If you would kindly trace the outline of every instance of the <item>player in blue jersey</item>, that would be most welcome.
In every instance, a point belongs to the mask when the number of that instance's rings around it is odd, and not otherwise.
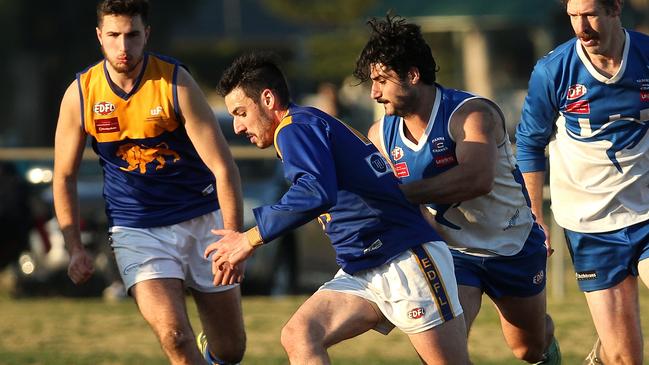
[[[215,268],[215,284],[225,284],[233,282],[230,268],[249,257],[259,245],[269,242],[283,233],[318,218],[335,249],[337,262],[341,268],[334,278],[326,283],[298,309],[282,330],[281,340],[291,363],[329,364],[327,348],[339,342],[373,329],[386,334],[395,326],[407,333],[418,354],[427,364],[468,364],[466,333],[453,272],[450,252],[434,231],[427,226],[418,208],[406,201],[388,163],[367,138],[342,122],[316,108],[299,106],[290,102],[289,90],[282,73],[269,56],[252,54],[238,58],[224,73],[218,87],[234,120],[234,132],[246,135],[257,147],[264,148],[274,145],[284,167],[285,176],[292,185],[277,204],[253,209],[257,225],[245,233],[229,230],[215,231],[224,238],[207,248],[206,256],[216,250],[212,257]]]
[[[584,292],[599,337],[585,364],[641,364],[643,357],[643,345],[638,298],[638,276],[649,286],[649,137],[647,133],[649,117],[649,36],[622,28],[620,17],[623,4],[621,0],[566,0],[564,4],[576,37],[561,45],[538,61],[532,73],[517,133],[518,159],[531,196],[533,210],[540,220],[543,216],[543,187],[545,176],[545,148],[549,145],[550,185],[552,210],[557,223],[564,228],[580,289]]]
[[[480,311],[483,292],[491,298],[499,311],[503,335],[516,357],[529,363],[559,364],[560,356],[551,318],[546,314],[545,275],[547,253],[541,228],[535,223],[505,128],[502,112],[492,101],[463,91],[447,89],[435,82],[437,67],[429,47],[423,38],[419,26],[408,23],[403,18],[389,16],[384,20],[371,19],[372,34],[358,59],[355,74],[360,81],[372,81],[371,98],[383,105],[386,115],[369,129],[369,137],[390,160],[403,184],[400,188],[411,202],[419,204],[429,212],[430,222],[449,245],[453,256],[461,303],[464,309],[468,329]]]
[[[111,235],[111,243],[124,284],[134,298],[141,313],[157,337],[171,364],[198,364],[206,362],[195,343],[185,304],[186,288],[193,294],[210,350],[221,359],[216,363],[238,363],[244,355],[245,337],[238,285],[215,287],[212,282],[211,263],[202,256],[205,247],[215,239],[210,229],[218,228],[239,229],[242,223],[242,201],[239,175],[224,138],[210,108],[196,83],[185,69],[174,60],[144,52],[150,31],[147,21],[148,5],[147,0],[104,0],[97,7],[98,24],[96,31],[105,59],[80,73],[65,93],[61,105],[55,140],[54,197],[56,213],[70,256],[68,274],[75,284],[85,283],[93,273],[93,259],[84,249],[80,237],[76,175],[88,135],[104,172],[104,194]]]

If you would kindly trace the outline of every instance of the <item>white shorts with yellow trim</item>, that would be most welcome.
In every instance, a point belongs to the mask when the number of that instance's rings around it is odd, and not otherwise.
[[[463,313],[459,300],[451,253],[444,242],[438,241],[422,244],[405,251],[393,260],[380,266],[351,275],[339,270],[333,279],[322,285],[318,290],[330,290],[359,296],[373,303],[387,319],[373,329],[382,334],[388,334],[395,326],[408,334],[421,333],[456,317]]]

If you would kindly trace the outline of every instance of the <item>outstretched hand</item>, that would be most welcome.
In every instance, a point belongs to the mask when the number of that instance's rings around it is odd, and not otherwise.
[[[212,266],[212,270],[214,277],[213,281],[215,285],[224,285],[240,283],[243,279],[245,268],[245,260],[252,255],[254,249],[249,243],[245,234],[240,232],[222,229],[223,230],[212,230],[213,234],[223,236],[220,240],[209,245],[204,252],[205,259],[211,256]]]

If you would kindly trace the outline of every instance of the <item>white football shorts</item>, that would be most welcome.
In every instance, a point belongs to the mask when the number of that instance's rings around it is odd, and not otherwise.
[[[377,307],[386,319],[373,329],[380,333],[388,334],[395,326],[408,334],[413,334],[423,332],[454,318],[463,313],[459,300],[451,253],[444,242],[436,241],[422,244],[405,251],[386,264],[351,275],[340,269],[333,279],[322,285],[318,290],[330,290],[358,296],[367,300]]]
[[[213,277],[210,260],[203,257],[203,253],[207,246],[221,238],[211,233],[211,229],[219,229],[224,228],[220,209],[210,213],[173,225],[149,228],[135,228],[119,226],[110,227],[111,243],[122,280],[128,291],[136,283],[146,280],[168,278],[176,278],[184,281],[185,286],[201,292],[219,292],[231,289],[234,285],[217,286],[213,285]]]

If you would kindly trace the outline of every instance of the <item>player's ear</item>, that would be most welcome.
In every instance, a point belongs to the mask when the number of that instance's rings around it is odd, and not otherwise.
[[[275,105],[276,100],[272,90],[268,89],[264,89],[261,94],[261,104],[265,106],[267,109],[272,110]]]
[[[415,67],[411,67],[408,72],[407,76],[408,78],[408,82],[413,85],[418,83],[420,79],[420,74],[419,69]]]

